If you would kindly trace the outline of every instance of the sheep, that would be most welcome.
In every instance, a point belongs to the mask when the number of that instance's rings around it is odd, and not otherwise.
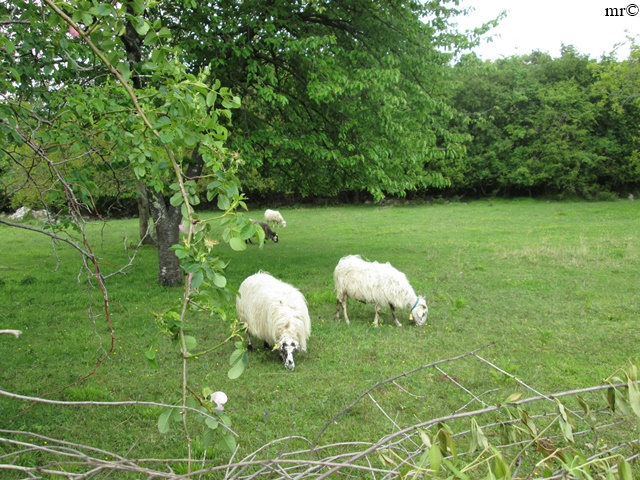
[[[335,321],[340,319],[340,307],[342,306],[346,323],[350,324],[347,312],[347,302],[349,297],[364,303],[375,303],[375,315],[374,324],[377,328],[379,324],[379,313],[381,305],[389,304],[396,326],[402,327],[395,314],[395,308],[410,308],[410,318],[415,320],[417,327],[425,324],[428,312],[428,308],[424,298],[416,295],[404,274],[393,267],[389,263],[383,264],[365,261],[358,255],[349,255],[340,259],[334,271],[334,280],[337,297],[336,311],[334,317]]]
[[[266,222],[271,223],[273,224],[278,223],[282,225],[282,227],[286,227],[286,222],[280,212],[275,210],[267,209],[264,213],[264,218]]]
[[[252,350],[251,335],[264,341],[265,346],[273,345],[278,350],[287,370],[294,370],[294,353],[298,351],[306,352],[308,339],[311,331],[311,324],[306,301],[301,292],[294,287],[277,279],[266,272],[261,271],[246,278],[239,287],[239,294],[236,298],[236,307],[239,320],[246,323],[249,349]]]
[[[278,243],[279,239],[278,240],[278,235],[270,228],[268,224],[254,220],[250,221],[255,225],[259,225],[263,230],[265,234],[265,241],[271,239],[274,243]],[[248,242],[252,244],[251,239],[248,239]]]

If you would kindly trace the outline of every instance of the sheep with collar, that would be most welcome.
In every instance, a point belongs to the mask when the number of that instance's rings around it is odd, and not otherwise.
[[[428,309],[425,299],[415,293],[404,274],[396,269],[389,263],[367,262],[358,255],[349,255],[340,259],[334,271],[334,280],[337,297],[337,303],[334,319],[339,320],[341,306],[347,324],[350,324],[347,312],[347,302],[349,297],[364,303],[375,303],[375,315],[374,324],[377,328],[379,324],[379,312],[382,305],[386,304],[390,306],[394,321],[399,328],[403,325],[396,318],[395,308],[410,308],[410,318],[414,319],[418,327],[424,325],[427,319]]]
[[[278,223],[282,225],[282,227],[286,227],[286,222],[280,212],[275,210],[269,209],[267,209],[264,213],[264,218],[267,223],[269,223],[273,224]]]
[[[306,300],[300,291],[294,287],[277,279],[266,272],[259,272],[246,278],[239,287],[239,294],[236,298],[236,307],[239,320],[247,324],[248,349],[252,349],[251,336],[255,336],[278,350],[287,370],[294,370],[294,352],[307,352],[307,341],[310,335],[311,325]]]

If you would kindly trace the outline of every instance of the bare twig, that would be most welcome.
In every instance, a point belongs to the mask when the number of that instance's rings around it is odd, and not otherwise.
[[[54,240],[65,242],[80,252],[83,256],[93,260],[93,256],[90,252],[86,250],[79,244],[69,239],[56,234],[54,232],[29,225],[12,222],[8,221],[4,219],[0,218],[0,223],[13,227],[33,231],[47,236]]]
[[[496,342],[486,345],[467,353],[447,359],[423,365],[393,377],[377,383],[369,388],[359,396],[349,405],[327,422],[315,438],[310,451],[312,455],[318,440],[325,430],[341,416],[355,406],[358,402],[372,391],[381,386],[393,382],[399,378],[406,377],[418,371],[433,367],[440,364],[456,361],[466,357],[475,355],[477,352],[487,348],[495,344]]]
[[[4,396],[10,398],[29,401],[35,403],[51,404],[55,405],[66,406],[137,406],[142,405],[184,410],[192,411],[192,412],[205,417],[211,418],[218,421],[216,417],[200,410],[186,406],[178,405],[172,405],[155,402],[145,401],[122,401],[112,402],[90,401],[65,401],[53,400],[37,397],[33,397],[16,394],[0,390],[0,396]],[[218,422],[218,424],[237,437],[238,435],[230,428],[225,425],[224,422]]]

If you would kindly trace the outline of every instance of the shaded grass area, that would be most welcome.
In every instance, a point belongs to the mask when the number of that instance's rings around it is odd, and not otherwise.
[[[539,391],[549,393],[596,385],[637,353],[640,316],[638,273],[640,266],[640,206],[637,202],[557,203],[523,200],[425,205],[281,209],[288,227],[277,229],[281,242],[236,252],[221,244],[217,252],[228,264],[229,285],[236,289],[245,277],[262,269],[299,288],[308,300],[313,325],[308,354],[297,357],[295,372],[287,372],[275,353],[257,348],[244,374],[233,382],[226,377],[232,344],[189,363],[190,386],[197,392],[205,386],[228,393],[227,410],[239,435],[240,456],[278,438],[296,434],[312,441],[327,422],[368,388],[385,379],[436,360],[449,358],[495,342],[480,355]],[[0,328],[18,328],[25,333],[17,340],[0,336],[0,381],[3,390],[34,396],[56,392],[89,372],[111,342],[98,289],[88,287],[78,257],[68,246],[60,245],[54,254],[49,240],[33,233],[0,226]],[[50,397],[69,400],[150,400],[169,404],[180,398],[180,361],[167,340],[157,344],[161,368],[155,371],[145,363],[143,352],[156,332],[154,315],[178,302],[183,292],[156,286],[157,258],[154,248],[143,247],[128,274],[107,280],[116,348],[93,377]],[[374,391],[377,404],[366,398],[324,430],[319,444],[349,441],[375,441],[395,428],[451,413],[472,400],[449,376],[489,404],[498,404],[515,391],[531,394],[509,378],[472,359],[442,366],[443,371],[423,370],[397,383]],[[34,432],[140,457],[185,458],[185,443],[178,424],[165,436],[157,433],[158,407],[115,408],[39,406],[0,397],[0,428]],[[400,311],[403,328],[395,328],[388,309],[383,309],[380,329],[372,328],[373,306],[349,302],[350,326],[334,322],[333,269],[341,256],[355,253],[380,262],[389,261],[406,274],[418,294],[425,295],[430,311],[427,326],[418,328]],[[128,260],[123,245],[136,243],[137,220],[123,220],[92,226],[93,250],[104,259],[107,271]],[[228,325],[204,313],[193,313],[188,326],[204,350],[226,339]],[[207,455],[223,462],[229,454],[218,447]]]

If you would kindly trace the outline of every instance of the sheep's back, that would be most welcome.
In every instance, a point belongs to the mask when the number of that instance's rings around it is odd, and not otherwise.
[[[397,270],[389,263],[368,262],[363,260],[358,256],[348,256],[341,259],[334,272],[335,285],[338,298],[342,297],[345,293],[350,297],[361,302],[383,304],[390,303],[398,307],[403,307],[410,301],[410,296],[415,294],[407,279],[405,274]]]
[[[273,345],[279,341],[285,333],[299,343],[302,350],[306,352],[306,342],[310,334],[311,326],[306,302],[301,292],[294,287],[278,280],[266,273],[257,273],[247,278],[241,285],[239,289],[240,296],[235,299],[239,320],[247,323],[249,333]]]
[[[264,216],[267,221],[278,222],[282,222],[283,218],[280,212],[274,210],[268,209],[264,212]]]

